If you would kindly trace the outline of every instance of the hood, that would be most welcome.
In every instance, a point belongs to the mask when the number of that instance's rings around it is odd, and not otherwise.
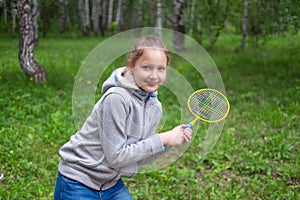
[[[157,91],[152,93],[153,92],[148,93],[143,91],[137,86],[131,73],[128,70],[125,74],[123,73],[126,67],[122,67],[113,71],[109,78],[103,83],[101,92],[102,92],[103,95],[109,88],[114,87],[121,87],[126,89],[140,98],[144,99],[146,102],[150,97],[154,97],[157,96]]]

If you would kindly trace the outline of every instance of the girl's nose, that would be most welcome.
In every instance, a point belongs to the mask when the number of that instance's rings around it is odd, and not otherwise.
[[[152,69],[154,70],[151,70],[150,74],[150,78],[153,79],[157,79],[158,77],[158,73],[156,69]]]

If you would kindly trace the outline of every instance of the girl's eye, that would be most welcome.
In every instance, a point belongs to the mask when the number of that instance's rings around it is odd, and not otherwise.
[[[146,70],[149,70],[153,67],[146,65],[141,67]]]
[[[157,66],[157,67],[149,65],[144,65],[146,66],[142,66],[142,70],[143,69],[148,71],[156,69],[161,72],[165,71],[166,69],[166,67],[162,66]]]
[[[164,67],[159,67],[158,70],[161,71],[165,71],[167,69]]]

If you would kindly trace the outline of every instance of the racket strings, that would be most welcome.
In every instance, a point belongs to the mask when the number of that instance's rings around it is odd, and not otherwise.
[[[207,106],[207,102],[203,103],[204,102],[197,102],[194,104],[200,104],[196,106],[192,106],[192,110],[198,115],[203,116],[208,119],[216,119],[220,118],[224,115],[221,111],[220,113],[220,107],[218,108],[214,108],[208,105]],[[201,106],[201,109],[199,109],[199,106]]]
[[[222,119],[226,114],[228,109],[228,104],[226,100],[221,94],[207,90],[206,90],[194,94],[190,99],[189,105],[191,110],[195,114],[199,117],[208,120],[213,121]]]

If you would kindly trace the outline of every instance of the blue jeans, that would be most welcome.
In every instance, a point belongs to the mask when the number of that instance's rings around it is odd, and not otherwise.
[[[58,177],[57,177],[54,196],[54,200],[132,200],[132,198],[124,184],[122,180],[120,179],[116,184],[116,185],[106,190],[100,191],[92,189],[76,181],[70,179],[58,173]]]

